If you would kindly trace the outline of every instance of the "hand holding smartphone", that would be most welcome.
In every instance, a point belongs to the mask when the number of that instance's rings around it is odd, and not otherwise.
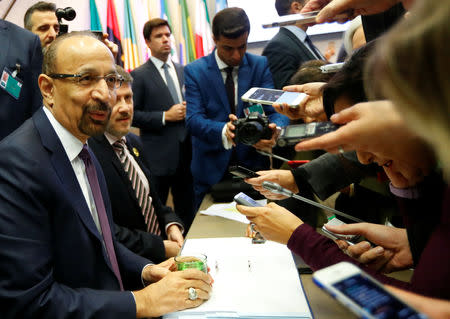
[[[253,199],[242,192],[241,192],[236,195],[235,194],[234,200],[237,204],[252,207],[260,207],[264,206],[260,204]],[[249,226],[250,230],[248,231],[251,235],[253,245],[254,244],[260,244],[265,243],[265,239],[259,232],[254,229],[255,224],[251,223]]]
[[[262,104],[271,105],[275,103],[280,104],[285,103],[292,107],[297,107],[300,103],[306,96],[306,94],[297,92],[291,92],[280,90],[261,88],[254,87],[249,90],[241,97],[242,101],[252,103],[257,103]]]
[[[229,172],[234,175],[244,179],[247,178],[259,177],[260,175],[253,171],[244,167],[237,165],[233,166],[230,166],[229,168]]]
[[[382,284],[377,281],[353,264],[346,262],[342,262],[316,271],[313,275],[313,282],[358,316],[371,319],[383,318],[416,319],[425,319],[427,316],[419,312],[407,304],[385,289]]]

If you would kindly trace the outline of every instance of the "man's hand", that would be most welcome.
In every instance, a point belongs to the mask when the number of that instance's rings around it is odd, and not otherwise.
[[[165,111],[165,121],[169,122],[173,122],[180,121],[184,120],[186,115],[186,103],[184,100],[182,103],[178,104],[172,105],[169,110]]]
[[[288,116],[292,120],[302,119],[306,123],[324,121],[326,121],[326,117],[323,106],[322,97],[322,92],[321,88],[327,83],[321,82],[313,82],[308,84],[285,86],[282,90],[286,91],[304,93],[307,95],[296,108],[289,107],[286,103],[281,104],[273,104],[274,109],[279,113]]]
[[[172,272],[157,282],[152,284],[141,290],[133,292],[136,302],[137,318],[152,317],[159,317],[165,314],[189,308],[197,307],[210,298],[212,278],[208,275],[196,269],[189,269],[187,270]],[[196,300],[189,300],[188,289],[192,287],[196,290],[198,297]]]
[[[263,207],[250,207],[239,205],[236,206],[239,211],[247,217],[250,221],[256,225],[256,230],[259,231],[264,238],[284,244],[286,245],[294,230],[303,223],[299,218],[284,208],[274,203],[270,203]]]
[[[170,258],[165,261],[159,264],[153,265],[148,265],[143,269],[142,273],[142,277],[144,281],[149,282],[156,282],[158,281],[167,275],[171,272],[176,270],[176,266],[175,263],[174,258]]]
[[[225,134],[229,142],[231,142],[233,146],[236,146],[236,144],[234,141],[235,136],[234,129],[235,131],[235,126],[233,125],[233,121],[235,121],[238,119],[236,115],[232,114],[229,114],[229,119],[230,121],[225,125],[227,125]]]
[[[324,226],[329,230],[338,234],[351,235],[361,235],[378,246],[373,249],[368,242],[364,241],[350,247],[345,241],[340,240],[336,241],[338,245],[341,249],[346,250],[348,255],[362,263],[366,264],[373,269],[387,273],[394,271],[405,269],[413,265],[413,261],[407,236],[406,230],[398,228],[375,224],[365,223],[352,224],[335,226]]]
[[[370,15],[383,12],[390,8],[400,1],[398,0],[326,0],[309,0],[302,9],[300,13],[320,10],[316,20],[317,23],[331,22],[334,21],[344,22],[353,18],[359,15]]]
[[[295,193],[298,193],[299,190],[296,183],[293,175],[290,170],[269,170],[267,171],[258,171],[259,177],[245,179],[244,181],[252,186],[256,190],[264,196],[269,199],[274,200],[279,200],[287,198],[287,197],[280,194],[276,194],[269,191],[262,187],[262,183],[265,181],[268,181],[276,183],[285,188],[286,188]]]
[[[169,240],[177,243],[180,247],[183,245],[184,241],[184,239],[180,229],[178,225],[174,224],[173,224],[169,226],[167,230],[167,236]]]
[[[109,40],[108,39],[108,35],[107,33],[103,33],[103,43],[109,48],[113,55],[116,60],[118,53],[118,45],[114,43]]]
[[[276,125],[275,123],[269,123],[269,127],[272,131],[272,135],[271,139],[262,139],[260,140],[256,143],[252,145],[254,147],[259,150],[262,150],[267,152],[271,152],[273,147],[276,145],[276,140],[278,136]]]
[[[168,258],[177,256],[179,254],[181,247],[178,243],[168,240],[164,240],[163,243],[164,243],[165,251],[165,257]]]

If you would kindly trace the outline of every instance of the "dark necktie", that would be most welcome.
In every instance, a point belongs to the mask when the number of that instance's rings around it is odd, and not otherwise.
[[[166,63],[163,64],[164,73],[166,80],[167,86],[175,104],[179,104],[180,102],[176,88],[174,81],[169,71],[169,65]]]
[[[102,196],[95,167],[92,161],[91,156],[87,148],[87,145],[84,145],[79,155],[79,156],[83,161],[85,165],[85,169],[87,177],[89,182],[96,207],[102,233],[103,239],[106,249],[113,271],[117,278],[119,282],[120,288],[123,292],[123,286],[116,256],[113,244],[110,226],[108,220]]]
[[[233,67],[228,67],[223,70],[225,70],[227,74],[225,82],[225,86],[228,99],[230,108],[230,113],[232,114],[236,114],[235,105],[235,90],[233,76],[232,71],[233,73]]]
[[[307,37],[306,35],[305,40],[305,41],[308,45],[310,49],[313,53],[313,55],[317,58],[315,59],[325,60],[324,56],[320,53],[314,45],[308,35]]]
[[[147,232],[149,232],[157,235],[161,235],[159,224],[152,203],[152,199],[149,193],[149,190],[147,191],[135,165],[138,164],[131,160],[131,154],[125,151],[126,147],[127,147],[124,140],[120,139],[113,144],[114,149],[115,149],[119,156],[120,161],[132,185],[134,191],[146,224]]]

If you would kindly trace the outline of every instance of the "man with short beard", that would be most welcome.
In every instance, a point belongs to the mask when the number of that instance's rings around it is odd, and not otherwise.
[[[122,81],[116,70],[113,56],[107,47],[91,34],[73,32],[56,39],[44,53],[43,72],[38,81],[45,105],[19,128],[0,143],[0,165],[0,269],[0,312],[3,318],[128,318],[157,317],[167,313],[199,305],[209,298],[212,278],[198,270],[171,272],[174,267],[173,259],[157,265],[133,253],[117,242],[112,231],[111,206],[103,174],[99,165],[86,143],[89,137],[104,133],[118,89]],[[143,283],[150,284],[143,289]]]
[[[124,79],[124,83],[117,91],[117,100],[112,109],[111,117],[104,134],[89,139],[89,144],[99,161],[105,176],[111,200],[114,222],[119,225],[116,229],[116,236],[118,241],[137,254],[157,262],[161,262],[167,258],[177,256],[184,241],[182,233],[183,229],[182,222],[172,209],[164,205],[158,195],[154,179],[144,152],[142,143],[139,137],[129,132],[134,112],[132,84],[133,78],[121,66],[116,66],[118,74]],[[144,205],[141,200],[144,196],[148,199],[150,204]],[[131,183],[136,179],[138,183]]]

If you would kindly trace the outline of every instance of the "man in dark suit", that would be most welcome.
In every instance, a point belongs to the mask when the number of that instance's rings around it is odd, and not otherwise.
[[[186,103],[184,101],[183,85],[184,79],[182,66],[168,59],[171,52],[171,28],[166,20],[156,18],[149,21],[144,25],[143,34],[147,44],[151,51],[151,57],[146,63],[131,72],[134,79],[133,86],[135,112],[133,125],[140,128],[140,134],[144,147],[144,151],[149,162],[156,184],[161,202],[166,203],[170,187],[172,193],[175,211],[182,219],[188,230],[194,217],[192,176],[190,171],[191,155],[191,142],[185,128]]]
[[[34,33],[39,36],[41,43],[42,49],[44,49],[54,41],[59,32],[60,26],[57,18],[55,13],[56,11],[56,6],[54,3],[42,1],[39,1],[27,9],[27,10],[24,16],[24,27],[28,30]]]
[[[89,145],[98,159],[106,179],[111,202],[114,221],[118,226],[116,230],[117,240],[134,252],[155,262],[161,262],[167,258],[177,256],[183,243],[182,224],[178,216],[168,207],[163,205],[159,198],[148,167],[140,138],[129,132],[133,116],[133,93],[131,87],[133,79],[122,67],[116,66],[118,74],[123,77],[124,82],[117,92],[116,104],[113,106],[110,119],[104,134],[92,137],[89,141]],[[143,211],[136,190],[122,164],[120,158],[121,148],[113,146],[120,140],[124,141],[128,155],[132,156],[140,177],[144,181],[152,200],[152,205],[158,221],[159,228],[154,232],[147,232],[150,220],[145,220]],[[170,239],[163,241],[163,237]]]
[[[213,185],[228,177],[227,172],[229,165],[241,165],[253,170],[269,168],[269,159],[256,152],[256,148],[261,149],[271,149],[275,143],[275,139],[262,139],[252,146],[239,143],[235,145],[233,141],[235,128],[232,124],[232,120],[244,117],[244,109],[250,105],[243,103],[240,97],[253,87],[273,88],[273,81],[268,67],[266,58],[246,53],[247,41],[250,29],[250,24],[245,11],[239,8],[228,8],[217,13],[213,20],[213,33],[216,49],[209,55],[193,62],[185,67],[185,77],[187,108],[187,126],[192,136],[193,156],[191,168],[194,180],[194,188],[197,208],[206,192],[210,190]],[[281,126],[288,124],[288,119],[283,115],[276,113],[271,106],[264,106],[264,111],[271,121]],[[273,130],[275,125],[271,123]]]
[[[7,21],[0,19],[0,42],[2,46],[0,58],[0,140],[1,140],[16,129],[40,107],[42,106],[42,97],[39,89],[37,80],[41,71],[42,63],[42,53],[39,38],[30,32]],[[16,90],[11,91],[11,88],[16,88]]]
[[[306,33],[307,27],[303,25],[295,25],[293,26],[281,27],[279,31],[268,43],[264,49],[262,55],[266,56],[268,60],[270,70],[272,74],[275,88],[280,90],[285,86],[290,84],[290,80],[302,63],[310,60],[325,59],[318,49],[314,46]],[[276,0],[275,5],[279,16],[299,13],[308,0]]]
[[[103,133],[111,112],[111,104],[115,98],[115,91],[122,83],[116,72],[113,56],[107,47],[90,34],[71,33],[56,39],[45,52],[43,71],[38,81],[44,101],[44,108],[40,109],[17,130],[0,143],[0,153],[9,155],[0,157],[0,257],[0,312],[3,318],[127,318],[160,316],[165,313],[201,304],[210,290],[210,278],[200,271],[170,272],[172,260],[156,265],[133,253],[117,242],[111,233],[112,221],[110,202],[104,177],[99,164],[85,142],[91,136]],[[188,300],[188,289],[192,285],[197,291],[198,299]],[[144,289],[131,292],[123,290],[142,288],[144,282],[155,282]]]

